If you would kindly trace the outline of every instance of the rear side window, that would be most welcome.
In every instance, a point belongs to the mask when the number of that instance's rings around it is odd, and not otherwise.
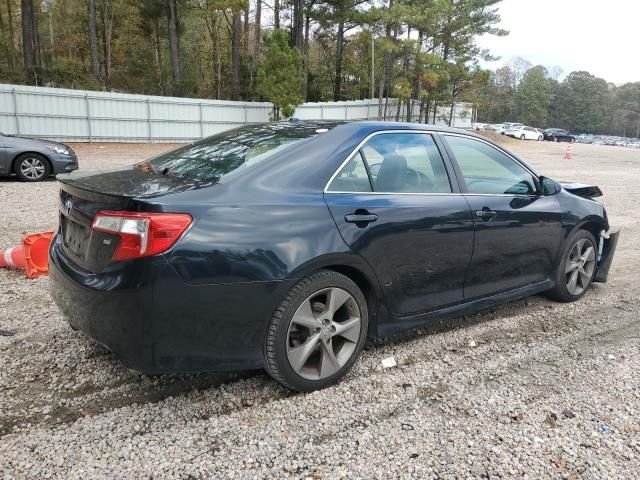
[[[447,135],[446,139],[460,167],[469,193],[484,194],[498,194],[531,195],[537,194],[533,175],[520,164],[502,152],[490,145],[474,139]]]
[[[359,151],[339,172],[329,186],[328,190],[334,192],[372,192],[370,180],[362,155]]]
[[[370,181],[369,188],[373,187],[373,192],[388,193],[450,193],[452,189],[444,163],[439,151],[431,135],[414,133],[391,133],[375,135],[365,144],[354,158],[343,167],[329,187],[329,191],[357,192],[370,190],[361,190],[367,186],[362,180],[362,175],[368,170]],[[349,179],[353,181],[357,176],[361,189],[345,189],[344,179]],[[358,169],[356,174],[356,169],[359,164],[363,165]]]

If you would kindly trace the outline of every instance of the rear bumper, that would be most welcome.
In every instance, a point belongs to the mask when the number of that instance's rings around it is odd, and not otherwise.
[[[607,282],[609,272],[618,242],[620,232],[618,230],[617,232],[611,233],[608,238],[602,237],[602,249],[600,253],[600,258],[595,276],[593,281],[596,282],[603,283]]]
[[[83,271],[67,258],[61,249],[59,236],[52,241],[49,263],[51,294],[68,323],[110,349],[129,367],[147,374],[182,373],[216,370],[235,370],[263,368],[262,350],[269,316],[279,295],[274,294],[284,282],[254,282],[191,286],[183,281],[162,255],[120,264],[116,270],[93,274]]]

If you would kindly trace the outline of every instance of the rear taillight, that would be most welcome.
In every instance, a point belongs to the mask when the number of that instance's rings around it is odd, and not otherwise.
[[[189,214],[173,213],[144,213],[117,211],[98,211],[93,219],[92,229],[96,231],[114,234],[120,236],[120,241],[113,255],[112,260],[124,260],[138,258],[158,254],[164,252],[170,248],[184,232],[192,222],[192,218]]]

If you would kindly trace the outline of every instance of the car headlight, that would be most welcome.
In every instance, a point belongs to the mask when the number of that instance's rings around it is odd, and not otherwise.
[[[45,145],[46,147],[47,148],[59,154],[66,155],[70,155],[70,153],[68,149],[64,147],[56,145]]]

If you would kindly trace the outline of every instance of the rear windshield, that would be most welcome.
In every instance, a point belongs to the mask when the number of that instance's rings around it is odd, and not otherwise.
[[[203,181],[214,181],[234,171],[245,168],[272,157],[293,144],[315,136],[327,130],[326,127],[315,124],[287,123],[264,124],[242,127],[212,136],[161,155],[138,165],[142,170],[150,170],[165,175],[172,175],[197,179]]]

